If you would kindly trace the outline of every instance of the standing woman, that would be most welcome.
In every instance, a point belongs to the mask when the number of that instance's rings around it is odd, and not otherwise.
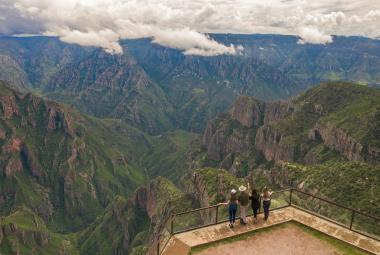
[[[234,226],[236,215],[238,205],[237,194],[236,195],[237,191],[234,189],[231,190],[230,198],[227,204],[228,204],[229,214],[229,227],[231,228],[235,227]]]
[[[264,217],[265,222],[268,219],[269,215],[269,210],[271,202],[271,195],[274,193],[266,187],[264,187],[262,192],[261,195],[263,201]]]
[[[253,212],[254,218],[254,222],[257,222],[257,216],[259,208],[260,208],[261,198],[256,189],[252,189],[252,192],[249,198],[251,201],[251,205]]]

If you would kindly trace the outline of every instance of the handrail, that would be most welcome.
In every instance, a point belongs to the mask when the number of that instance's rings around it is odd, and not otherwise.
[[[298,189],[290,188],[286,188],[288,189],[283,189],[273,192],[273,194],[282,193],[288,191],[293,191],[298,192],[303,194],[320,200],[329,203],[333,205],[347,210],[354,211],[357,213],[367,217],[370,218],[380,221],[380,217],[375,216],[357,209],[349,207],[342,205],[330,200],[314,195]],[[211,209],[220,206],[220,204],[215,204],[217,205],[212,205],[207,207],[203,207],[177,213],[173,213],[174,216],[178,216],[182,215],[199,211]]]
[[[288,205],[277,208],[271,209],[274,210],[290,206],[295,206],[292,199],[293,192],[297,192],[333,205],[346,210],[352,212],[351,218],[350,222],[349,227],[343,226],[353,231],[378,240],[378,238],[372,237],[367,235],[362,232],[359,232],[353,229],[353,223],[355,218],[355,214],[359,214],[366,217],[374,220],[380,222],[380,217],[375,216],[365,212],[339,204],[335,202],[306,192],[298,189],[292,188],[288,188],[275,191],[274,190],[273,194],[277,194],[286,192],[290,190]],[[170,232],[171,235],[179,233],[174,231],[173,227],[175,218],[179,216],[196,212],[208,210],[216,208],[216,213],[215,222],[199,227],[198,228],[217,224],[223,222],[218,220],[218,211],[219,207],[223,205],[223,204],[210,205],[212,206],[203,207],[177,213],[172,213],[169,218],[166,222],[170,222],[171,227]],[[161,254],[159,250],[161,249],[159,247],[160,237],[158,239],[158,253],[156,254]],[[196,228],[193,228],[185,230],[180,232],[185,232]],[[336,223],[340,225],[342,224]],[[320,216],[324,217],[323,215]]]
[[[374,220],[380,221],[380,218],[378,217],[365,212],[363,212],[357,209],[352,208],[342,205],[339,204],[333,201],[319,197],[301,190],[297,189],[294,189],[292,190],[309,196],[320,200],[334,205],[341,208],[348,210],[353,211],[356,213],[360,214],[369,218],[376,219]]]
[[[290,191],[289,199],[289,203],[288,206],[292,206],[295,204],[292,200],[292,196],[294,192],[297,192],[322,201],[338,207],[349,211],[352,213],[351,218],[348,229],[352,230],[355,216],[355,214],[359,214],[366,217],[374,220],[380,222],[380,218],[378,217],[365,212],[360,211],[360,210],[341,205],[333,201],[323,198],[317,196],[298,189],[292,188],[288,188],[284,189],[273,192],[273,194],[283,193],[289,191]],[[208,210],[215,208],[219,209],[219,207],[224,204],[217,204],[215,205],[211,205],[211,206],[194,209],[177,213],[173,213],[172,217],[171,230],[171,234],[175,234],[173,229],[174,221],[177,216],[179,216],[196,212]],[[216,219],[214,223],[207,224],[211,225],[219,223],[218,218],[216,215]]]
[[[211,209],[216,207],[220,206],[220,204],[216,204],[216,205],[209,206],[207,207],[203,207],[199,208],[186,211],[183,211],[178,213],[174,213],[173,216],[175,216],[173,217],[178,216],[191,213],[199,211]]]
[[[174,217],[177,216],[178,216],[199,211],[211,209],[217,207],[218,207],[222,204],[215,204],[217,205],[213,205],[205,207],[198,208],[186,211],[184,211],[177,213],[173,213]],[[291,188],[286,188],[288,189],[283,189],[276,191],[272,192],[274,193],[272,194],[281,193],[292,190]]]

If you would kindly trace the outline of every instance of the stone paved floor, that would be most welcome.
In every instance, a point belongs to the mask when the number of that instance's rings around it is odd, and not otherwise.
[[[241,234],[247,233],[255,230],[272,226],[293,220],[315,229],[321,232],[361,248],[374,254],[380,254],[380,243],[374,240],[361,235],[346,229],[340,226],[300,210],[294,207],[289,207],[273,211],[272,210],[270,217],[267,222],[263,221],[261,214],[257,223],[253,223],[251,218],[246,226],[240,226],[238,223],[235,228],[231,229],[224,223],[219,224],[179,234],[175,235],[170,241],[163,253],[165,255],[185,255],[194,247],[204,244],[232,237]]]
[[[224,243],[217,246],[208,248],[194,254],[198,255],[262,255],[262,254],[269,255],[342,255],[342,253],[334,246],[307,233],[295,224],[289,224],[282,228],[276,228],[267,232],[263,232],[245,239],[228,243]]]

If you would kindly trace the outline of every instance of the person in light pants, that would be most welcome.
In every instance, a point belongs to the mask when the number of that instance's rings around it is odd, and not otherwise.
[[[271,203],[271,197],[273,193],[273,192],[266,187],[264,187],[263,192],[261,194],[262,199],[263,203],[264,215],[264,220],[267,221],[269,216],[270,207]]]
[[[248,207],[249,205],[249,195],[246,187],[242,185],[242,186],[239,187],[239,194],[238,199],[240,206],[240,223],[244,225],[247,224],[247,219],[246,219]]]

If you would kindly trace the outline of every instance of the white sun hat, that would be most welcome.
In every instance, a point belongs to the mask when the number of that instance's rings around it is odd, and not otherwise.
[[[238,192],[234,189],[232,189],[231,192],[231,194],[236,194]]]
[[[244,186],[242,185],[239,187],[239,191],[242,192],[247,190],[248,189]]]

